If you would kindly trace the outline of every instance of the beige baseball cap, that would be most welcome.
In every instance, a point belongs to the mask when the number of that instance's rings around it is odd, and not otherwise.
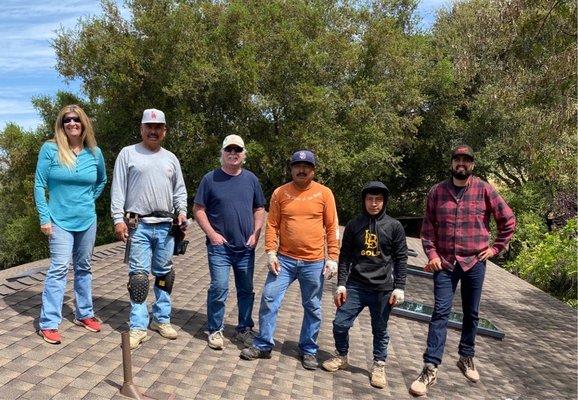
[[[228,135],[224,140],[222,145],[222,149],[225,149],[227,146],[234,145],[241,147],[244,149],[245,147],[243,139],[240,136],[232,134],[233,135]]]

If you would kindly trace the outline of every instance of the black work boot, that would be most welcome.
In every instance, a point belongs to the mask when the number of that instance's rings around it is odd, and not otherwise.
[[[271,357],[271,350],[267,351],[263,350],[261,350],[253,346],[245,348],[241,351],[240,356],[242,359],[247,360],[253,360],[261,358],[266,359],[270,359]]]

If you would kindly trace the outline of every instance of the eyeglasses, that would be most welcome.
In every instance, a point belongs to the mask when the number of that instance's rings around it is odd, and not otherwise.
[[[81,121],[80,117],[66,117],[62,120],[64,125],[65,124],[72,122],[71,121],[77,122],[75,123],[80,123]]]
[[[244,149],[242,147],[236,146],[226,146],[228,147],[224,148],[224,151],[229,153],[233,151],[237,152],[235,153],[239,153],[243,152]]]

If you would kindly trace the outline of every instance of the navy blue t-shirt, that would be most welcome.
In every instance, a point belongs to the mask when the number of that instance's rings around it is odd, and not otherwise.
[[[254,229],[253,209],[265,206],[266,202],[261,186],[257,178],[251,171],[243,169],[239,175],[233,176],[226,173],[220,168],[207,173],[202,179],[195,196],[194,203],[204,206],[209,221],[214,230],[223,236],[232,247],[242,249]]]

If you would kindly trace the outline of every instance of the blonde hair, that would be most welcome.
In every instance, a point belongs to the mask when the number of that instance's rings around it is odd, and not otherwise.
[[[54,131],[55,131],[54,140],[57,144],[60,163],[68,168],[72,168],[76,163],[76,157],[70,146],[63,124],[63,118],[68,113],[75,113],[80,117],[82,128],[82,141],[92,152],[96,147],[97,145],[93,128],[90,118],[86,114],[80,106],[72,104],[61,109],[56,120]]]

